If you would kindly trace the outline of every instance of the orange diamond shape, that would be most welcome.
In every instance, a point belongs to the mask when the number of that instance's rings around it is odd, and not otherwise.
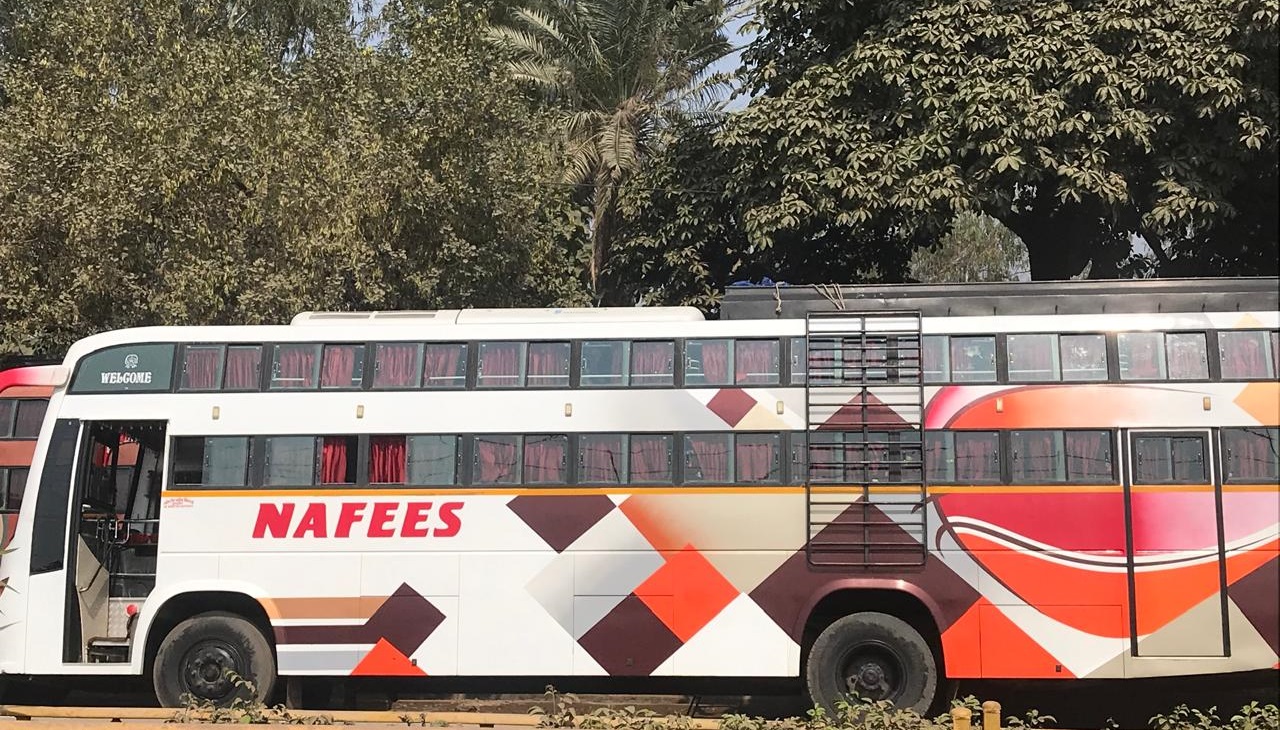
[[[671,553],[666,562],[633,592],[664,621],[670,620],[668,627],[682,642],[686,642],[718,615],[738,594],[737,589],[698,551],[688,544],[682,550]]]

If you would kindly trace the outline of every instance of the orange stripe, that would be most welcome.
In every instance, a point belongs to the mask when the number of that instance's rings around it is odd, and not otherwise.
[[[260,599],[270,619],[366,619],[386,601],[386,596],[360,596],[358,597],[315,597],[269,598]]]
[[[29,467],[32,463],[37,441],[24,439],[20,440],[0,441],[0,467]]]
[[[165,498],[250,497],[274,498],[289,497],[338,497],[505,496],[538,495],[563,496],[613,494],[675,495],[690,494],[799,494],[804,492],[804,485],[762,486],[709,486],[651,487],[620,485],[611,487],[517,488],[382,488],[304,489],[168,490],[161,495]],[[1119,485],[1057,485],[957,485],[935,486],[928,488],[928,494],[966,493],[973,494],[1119,493],[1124,489]],[[1132,487],[1137,492],[1188,492],[1213,491],[1209,485],[1143,485]],[[863,487],[856,485],[825,485],[812,487],[811,492],[819,494],[862,494]],[[873,494],[918,494],[921,488],[917,486],[871,486],[868,491]],[[1223,492],[1280,492],[1278,485],[1225,485]]]
[[[52,396],[54,388],[49,386],[40,386],[18,385],[0,389],[0,392],[7,398],[40,398],[47,399]]]

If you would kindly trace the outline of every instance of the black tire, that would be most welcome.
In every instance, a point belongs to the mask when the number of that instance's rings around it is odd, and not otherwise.
[[[222,707],[228,706],[237,698],[265,702],[275,689],[276,667],[272,648],[263,633],[251,622],[237,615],[224,612],[207,612],[188,619],[177,625],[162,641],[153,666],[153,684],[159,703],[164,707],[182,707],[187,703],[187,696]],[[252,689],[236,683],[227,674],[228,670],[252,684]]]
[[[907,623],[890,615],[872,612],[863,612],[844,617],[834,622],[819,635],[811,647],[806,664],[807,687],[813,703],[831,713],[836,711],[836,702],[843,700],[855,705],[860,701],[852,696],[854,691],[863,699],[891,701],[898,709],[909,709],[926,714],[934,703],[938,688],[937,664],[929,646],[920,633]]]

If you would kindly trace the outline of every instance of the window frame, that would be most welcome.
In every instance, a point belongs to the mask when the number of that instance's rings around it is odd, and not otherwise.
[[[1216,478],[1215,469],[1222,468],[1214,462],[1211,430],[1170,430],[1152,429],[1131,431],[1128,440],[1128,467],[1127,474],[1130,487],[1173,485],[1207,486],[1213,484]],[[1204,465],[1204,479],[1191,481],[1183,479],[1175,479],[1159,481],[1138,481],[1138,460],[1137,447],[1139,439],[1155,439],[1157,438],[1171,439],[1184,438],[1195,438],[1200,440],[1203,446],[1202,454],[1206,461]],[[1172,447],[1170,453],[1172,459]]]
[[[1228,432],[1247,432],[1260,430],[1267,432],[1273,448],[1280,448],[1280,427],[1268,426],[1259,426],[1257,427],[1222,427],[1219,431],[1220,446],[1219,451],[1219,468],[1221,476],[1221,480],[1224,485],[1256,484],[1264,478],[1252,477],[1245,477],[1233,478],[1230,474],[1231,457],[1226,438]],[[1276,472],[1280,475],[1280,464],[1277,464]]]
[[[630,389],[649,390],[673,389],[679,388],[682,376],[680,365],[683,350],[682,341],[677,338],[664,339],[660,338],[642,338],[629,341],[628,354],[627,353],[628,369],[626,383],[623,387]],[[670,382],[660,383],[636,383],[635,355],[637,344],[671,344],[671,365]],[[657,377],[653,374],[645,374],[640,377]],[[587,386],[594,389],[607,386]]]
[[[1219,382],[1266,382],[1274,380],[1280,377],[1280,373],[1275,371],[1277,356],[1275,350],[1277,337],[1276,330],[1264,328],[1242,328],[1238,329],[1222,329],[1216,330],[1217,347],[1214,348],[1218,362]],[[1222,373],[1222,366],[1225,361],[1223,357],[1223,340],[1226,335],[1256,333],[1260,335],[1263,342],[1264,351],[1263,356],[1265,369],[1273,370],[1271,374],[1255,377],[1228,377]]]
[[[973,486],[978,487],[1009,484],[1007,468],[1008,460],[1008,448],[1004,435],[1005,431],[988,429],[929,429],[922,432],[922,471],[926,487],[934,485],[963,486]],[[959,470],[956,461],[956,436],[963,434],[991,434],[995,436],[996,449],[995,453],[996,463],[995,478],[986,480],[964,479],[959,477]],[[929,454],[929,440],[931,436],[941,436],[952,454],[953,477],[933,480],[930,475]]]
[[[259,476],[262,452],[259,443],[265,437],[245,434],[224,434],[180,435],[170,434],[166,444],[167,452],[164,479],[165,489],[176,491],[227,491],[257,489],[261,487]],[[245,484],[239,485],[180,484],[175,481],[178,470],[178,441],[183,440],[198,440],[205,442],[209,439],[243,439],[247,442],[245,473]],[[201,480],[203,480],[204,455],[206,451],[202,442]]]
[[[192,342],[180,344],[176,358],[177,363],[174,381],[173,392],[180,393],[207,393],[223,391],[225,383],[227,358],[229,343],[211,343]],[[186,377],[188,368],[187,353],[193,349],[218,351],[218,360],[215,381],[215,385],[211,388],[183,388],[183,382]]]

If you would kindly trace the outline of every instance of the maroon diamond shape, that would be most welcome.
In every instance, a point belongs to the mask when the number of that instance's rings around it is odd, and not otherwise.
[[[708,403],[708,408],[714,413],[725,421],[729,426],[736,426],[758,402],[742,389],[721,389]]]
[[[577,641],[611,676],[648,676],[682,646],[682,642],[672,632],[636,595],[630,594]]]
[[[522,495],[509,502],[507,506],[556,552],[561,552],[617,507],[607,495]]]
[[[1246,618],[1267,642],[1274,652],[1280,653],[1280,621],[1277,621],[1277,588],[1280,584],[1280,559],[1272,559],[1228,587],[1228,595]]]

